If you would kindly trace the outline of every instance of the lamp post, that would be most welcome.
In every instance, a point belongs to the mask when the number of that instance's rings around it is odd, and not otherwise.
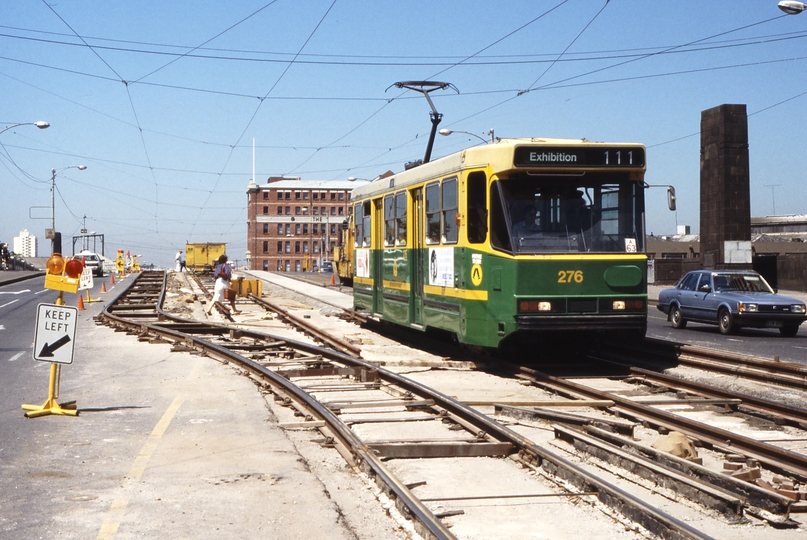
[[[1,130],[0,129],[0,134],[16,127],[27,125],[32,125],[37,127],[40,129],[46,129],[50,127],[49,123],[45,121],[39,121],[35,122],[27,122],[14,124],[7,127]]]
[[[461,133],[473,136],[478,138],[484,142],[484,143],[493,142],[495,141],[493,133],[494,133],[493,128],[488,132],[491,136],[491,140],[489,141],[479,135],[475,134],[471,132],[463,131],[451,130],[443,128],[439,130],[439,134],[444,136],[448,136],[454,133]]]
[[[56,248],[58,247],[58,252],[61,252],[61,243],[60,238],[57,238],[57,234],[55,228],[55,178],[58,173],[68,169],[75,168],[82,171],[88,168],[84,165],[80,165],[76,166],[71,166],[62,168],[57,171],[56,169],[52,169],[52,189],[51,187],[52,195],[52,225],[51,229],[52,247],[52,253],[57,252]]]

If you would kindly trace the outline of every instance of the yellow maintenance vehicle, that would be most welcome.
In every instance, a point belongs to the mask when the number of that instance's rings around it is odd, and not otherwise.
[[[333,262],[335,275],[338,275],[340,283],[351,287],[353,283],[353,257],[354,247],[352,214],[340,225],[337,243],[333,251]]]
[[[220,256],[226,253],[226,244],[222,243],[188,243],[186,246],[186,268],[197,273],[211,273],[215,267]]]

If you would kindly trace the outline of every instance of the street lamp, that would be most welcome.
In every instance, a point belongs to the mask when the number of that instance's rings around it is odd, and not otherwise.
[[[57,171],[56,169],[52,169],[52,218],[51,237],[54,241],[54,247],[56,247],[55,212],[55,178],[58,173],[68,169],[75,168],[82,171],[88,168],[84,165],[79,165],[77,166],[71,166],[62,168]],[[61,250],[61,246],[59,245],[59,250]]]
[[[807,5],[801,2],[786,0],[778,2],[778,6],[780,10],[789,15],[796,15],[806,10],[807,10]]]
[[[5,128],[0,130],[0,134],[16,127],[27,125],[32,125],[37,127],[40,129],[46,129],[51,126],[48,122],[44,121],[38,121],[36,122],[27,122],[14,124]]]
[[[478,138],[485,143],[494,142],[494,130],[492,129],[488,132],[492,139],[489,141],[478,135],[470,132],[464,131],[449,130],[444,128],[439,130],[439,134],[444,136],[448,136],[454,133],[461,133],[473,136]]]

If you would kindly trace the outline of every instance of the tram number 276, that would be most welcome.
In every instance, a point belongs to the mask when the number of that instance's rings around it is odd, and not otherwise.
[[[578,283],[582,283],[584,279],[584,275],[582,270],[560,270],[558,273],[558,283],[569,283],[573,282]]]

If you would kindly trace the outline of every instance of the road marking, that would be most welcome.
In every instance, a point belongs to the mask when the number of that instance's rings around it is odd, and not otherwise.
[[[52,289],[44,289],[40,291],[34,294],[41,294],[49,291]]]
[[[149,436],[126,476],[129,481],[136,481],[141,477],[147,465],[161,438],[167,429],[183,401],[182,397],[177,397],[166,411]],[[103,523],[95,540],[113,540],[120,523],[119,520],[128,505],[128,499],[115,499],[112,503],[109,512],[110,516]]]
[[[20,300],[16,299],[2,305],[0,305],[0,309],[4,308],[5,307],[10,305],[19,301]]]
[[[31,292],[30,289],[25,289],[27,290],[23,290],[14,292],[0,292],[0,295],[17,295],[28,292]]]
[[[21,357],[26,353],[24,352],[20,352],[18,353],[9,359],[9,362],[11,362],[15,361]],[[0,327],[1,330],[3,328],[1,327]]]

